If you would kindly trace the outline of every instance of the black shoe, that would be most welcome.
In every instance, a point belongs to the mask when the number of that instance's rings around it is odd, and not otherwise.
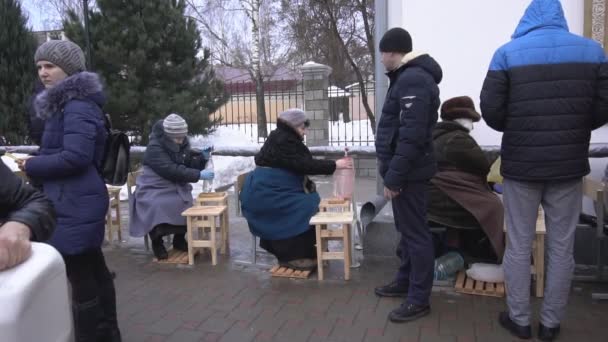
[[[430,306],[421,306],[413,304],[406,304],[404,303],[398,308],[392,311],[389,315],[389,320],[396,323],[405,322],[411,321],[422,317],[428,315],[430,312]]]
[[[525,326],[521,326],[512,321],[509,316],[508,312],[501,312],[499,315],[499,322],[502,327],[509,331],[512,335],[521,339],[530,339],[532,336],[531,329],[530,325]]]
[[[541,323],[539,323],[538,335],[538,339],[542,341],[551,341],[555,340],[558,336],[560,331],[560,326],[558,325],[559,326],[553,328],[549,328],[545,326]]]
[[[384,297],[407,297],[408,290],[408,286],[398,284],[395,280],[389,284],[384,286],[377,287],[373,290],[377,296]]]
[[[187,252],[188,250],[188,246],[187,242],[185,238],[185,234],[174,234],[173,239],[173,248],[180,251]]]
[[[155,239],[154,238],[153,240],[151,235],[152,245],[152,249],[155,257],[159,260],[163,260],[168,259],[168,254],[166,249],[165,248],[162,236]]]

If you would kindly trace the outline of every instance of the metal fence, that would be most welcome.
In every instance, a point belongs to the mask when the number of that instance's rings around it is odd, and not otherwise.
[[[328,125],[329,145],[334,146],[373,146],[374,136],[372,128],[363,104],[359,84],[344,88],[333,86],[328,87],[329,115]],[[225,87],[231,96],[228,102],[211,114],[212,118],[219,120],[217,126],[224,126],[241,132],[255,142],[261,143],[265,142],[265,137],[258,136],[257,100],[255,90],[255,84],[249,81],[225,83]],[[276,128],[277,116],[283,111],[290,108],[303,108],[305,94],[300,80],[278,80],[264,83],[265,93],[264,97],[267,129],[268,133]],[[374,83],[366,84],[365,92],[370,106],[374,110]]]
[[[329,129],[330,145],[335,146],[374,146],[374,132],[363,102],[363,96],[366,96],[370,108],[373,114],[375,107],[375,90],[374,83],[366,83],[363,94],[358,83],[343,88],[333,85],[328,88],[329,112]]]
[[[265,137],[258,137],[258,119],[257,100],[255,90],[255,85],[251,82],[233,82],[224,84],[231,96],[228,102],[213,113],[210,117],[220,120],[217,126],[225,126],[241,132],[255,141],[262,144],[265,140]],[[264,99],[266,116],[267,132],[270,133],[276,126],[277,117],[281,112],[290,108],[302,108],[304,105],[304,94],[302,90],[301,82],[294,80],[281,80],[277,81],[266,82],[264,86],[265,90]]]

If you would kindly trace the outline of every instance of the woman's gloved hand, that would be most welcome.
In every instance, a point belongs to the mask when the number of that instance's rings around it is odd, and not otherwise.
[[[201,151],[204,158],[207,160],[210,158],[210,153],[212,152],[213,148],[213,146],[207,146]]]
[[[200,170],[200,175],[199,179],[202,180],[213,180],[215,175],[214,172],[215,171],[206,170],[202,170],[201,172]]]

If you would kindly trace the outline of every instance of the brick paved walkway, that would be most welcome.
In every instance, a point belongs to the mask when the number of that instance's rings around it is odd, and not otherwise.
[[[125,341],[174,341],[178,342],[199,341],[285,341],[289,342],[308,341],[459,341],[513,341],[496,323],[498,312],[504,309],[504,300],[457,294],[447,288],[434,288],[431,315],[412,323],[394,324],[387,320],[388,313],[400,303],[397,299],[379,299],[373,293],[373,287],[390,280],[397,263],[392,259],[365,259],[361,268],[353,270],[353,279],[348,282],[341,280],[342,272],[340,262],[334,262],[330,267],[327,280],[319,283],[314,276],[308,280],[272,279],[267,272],[254,268],[233,265],[234,260],[248,257],[249,239],[244,220],[239,217],[231,217],[231,256],[219,258],[218,266],[211,266],[208,255],[202,254],[194,267],[153,264],[151,257],[143,248],[143,239],[130,239],[120,244],[115,242],[105,248],[108,264],[117,274],[116,280],[119,320]],[[561,341],[598,342],[608,340],[608,302],[594,304],[589,297],[594,285],[575,284],[571,298],[568,315],[563,324]],[[595,287],[608,293],[608,287]]]

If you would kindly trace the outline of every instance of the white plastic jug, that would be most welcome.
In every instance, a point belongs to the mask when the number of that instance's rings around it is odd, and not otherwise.
[[[333,177],[333,183],[334,187],[333,195],[335,198],[352,199],[354,187],[355,176],[354,163],[351,157],[348,156],[348,149],[345,149],[345,154],[344,159],[350,159],[353,166],[353,168],[345,169],[338,169],[334,172]]]
[[[32,243],[32,256],[23,263],[13,268],[0,272],[0,341],[5,342],[21,342],[28,341],[63,342],[72,341],[73,326],[65,267],[62,257],[54,248],[46,244],[38,243]]]

